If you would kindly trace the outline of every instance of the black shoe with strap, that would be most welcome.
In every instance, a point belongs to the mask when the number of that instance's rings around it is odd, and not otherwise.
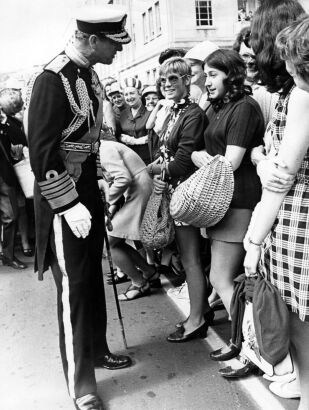
[[[102,357],[96,360],[95,363],[95,367],[101,367],[110,370],[115,370],[122,369],[128,367],[132,365],[132,361],[130,357],[129,356],[121,355],[116,355],[111,353],[107,353]]]

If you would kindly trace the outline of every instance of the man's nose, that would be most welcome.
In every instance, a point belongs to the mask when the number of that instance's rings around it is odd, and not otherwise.
[[[117,42],[117,51],[122,51],[123,49],[123,48],[122,44]]]

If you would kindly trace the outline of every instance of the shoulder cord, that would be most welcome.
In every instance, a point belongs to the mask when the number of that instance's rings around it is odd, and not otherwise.
[[[80,105],[79,107],[74,98],[68,79],[61,73],[60,74],[61,79],[64,86],[65,92],[68,98],[72,112],[75,114],[74,117],[69,125],[62,133],[63,141],[64,141],[83,124],[87,117],[88,120],[88,129],[90,129],[90,113],[95,123],[95,119],[93,109],[93,104],[88,94],[87,88],[85,82],[80,77],[76,81],[76,89]]]

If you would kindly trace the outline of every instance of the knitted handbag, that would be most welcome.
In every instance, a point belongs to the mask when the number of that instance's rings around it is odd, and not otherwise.
[[[140,239],[146,249],[160,249],[165,247],[173,241],[174,237],[174,227],[172,218],[169,211],[169,199],[167,191],[165,191],[161,194],[157,194],[153,191],[148,201],[141,225],[140,230]]]
[[[232,199],[234,188],[234,177],[232,168],[230,162],[224,157],[220,155],[213,157],[205,153],[208,163],[200,168],[186,180],[177,186],[172,196],[170,204],[170,213],[173,218],[191,225],[198,227],[209,227],[217,224],[223,218],[229,207]]]

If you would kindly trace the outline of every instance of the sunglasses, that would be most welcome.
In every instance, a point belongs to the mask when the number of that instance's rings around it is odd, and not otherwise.
[[[160,84],[164,86],[166,85],[167,79],[171,85],[176,85],[179,80],[184,77],[189,76],[187,75],[178,76],[176,75],[171,75],[166,78],[167,77],[160,77]]]

